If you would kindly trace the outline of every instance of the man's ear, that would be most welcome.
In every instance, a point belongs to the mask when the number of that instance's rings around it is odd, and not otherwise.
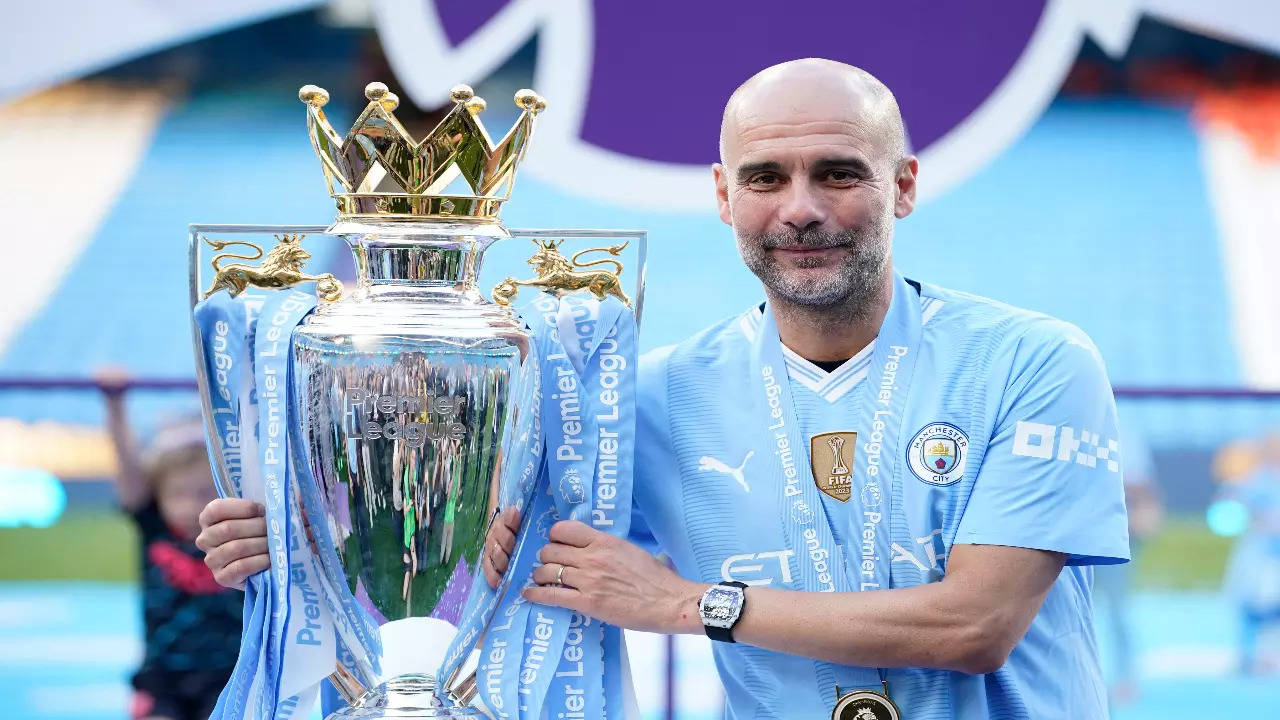
[[[727,225],[732,225],[732,217],[729,203],[727,183],[728,181],[728,170],[720,163],[715,163],[712,167],[715,184],[717,205],[720,219]]]
[[[916,199],[918,162],[915,156],[908,156],[900,162],[897,174],[895,178],[896,196],[894,211],[897,218],[905,218],[913,211]]]

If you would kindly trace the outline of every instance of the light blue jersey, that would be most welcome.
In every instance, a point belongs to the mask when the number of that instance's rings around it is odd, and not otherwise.
[[[634,530],[650,532],[684,577],[710,583],[726,580],[798,590],[856,591],[906,587],[937,581],[945,575],[949,551],[957,543],[1017,546],[1067,553],[1069,561],[1022,641],[1001,669],[985,676],[930,669],[888,669],[891,696],[909,720],[1004,718],[1106,718],[1106,700],[1092,627],[1091,565],[1126,561],[1128,545],[1114,402],[1101,358],[1087,337],[1068,323],[966,294],[898,279],[890,314],[875,344],[829,374],[783,348],[777,364],[785,366],[786,392],[770,385],[779,372],[758,350],[775,330],[770,313],[752,309],[673,347],[653,351],[641,361]],[[844,667],[740,644],[713,644],[732,718],[828,718],[840,688],[875,687],[876,669]],[[774,408],[777,393],[794,409],[795,427],[768,435],[787,416]],[[762,376],[769,404],[754,404],[759,389]],[[893,317],[904,328],[900,338],[888,331]],[[823,529],[835,551],[828,552],[815,528]]]

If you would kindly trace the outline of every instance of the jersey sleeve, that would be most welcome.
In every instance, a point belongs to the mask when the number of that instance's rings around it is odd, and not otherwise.
[[[1069,565],[1116,564],[1130,559],[1123,489],[1121,452],[1114,399],[1101,358],[1090,340],[1076,328],[1056,322],[1050,331],[1037,327],[1039,338],[1023,338],[1014,352],[1013,366],[995,418],[994,428],[957,530],[954,543],[1015,546],[1067,553]]]

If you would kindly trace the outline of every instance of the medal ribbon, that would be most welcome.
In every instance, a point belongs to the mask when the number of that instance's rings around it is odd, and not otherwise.
[[[251,357],[246,337],[251,339],[264,296],[255,289],[247,289],[238,299],[219,292],[194,308],[200,361],[208,380],[211,415],[208,424],[221,443],[211,453],[215,474],[226,470],[225,480],[229,482],[237,496],[261,501],[261,493],[254,493],[257,483],[246,480],[245,475],[253,472],[257,462],[245,462],[245,456],[256,457],[253,440],[257,398],[248,391],[253,386]],[[265,578],[259,573],[246,580],[241,642],[234,671],[220,695],[212,715],[213,720],[241,720],[250,708],[257,708],[262,683],[256,670],[265,642],[267,595]],[[219,494],[224,495],[225,485],[217,483]]]
[[[628,308],[614,298],[598,301],[573,295],[559,299],[542,293],[522,314],[533,332],[540,376],[541,442],[537,444],[536,485],[503,582],[515,589],[531,585],[538,552],[547,542],[551,526],[561,518],[573,519],[622,537],[629,531],[634,427],[636,334],[634,319]],[[482,701],[495,717],[534,720],[542,717],[585,718],[621,717],[622,699],[609,688],[608,678],[621,667],[620,645],[610,643],[600,623],[566,609],[530,604],[517,592],[495,593],[479,578],[465,614],[466,620],[439,673],[446,678],[472,643],[488,607],[497,604],[481,650],[477,679]],[[519,477],[534,477],[526,463]]]
[[[757,413],[764,421],[759,445],[771,451],[760,456],[774,458],[774,474],[784,502],[778,514],[788,546],[794,589],[815,592],[845,592],[891,588],[890,513],[901,512],[897,476],[903,458],[899,457],[903,414],[919,348],[921,321],[919,294],[895,272],[892,299],[875,343],[870,371],[858,392],[858,447],[854,457],[851,498],[859,512],[855,523],[849,519],[851,507],[818,491],[813,479],[807,439],[802,434],[792,401],[782,346],[772,308],[768,306],[753,344],[751,370],[757,390]],[[843,688],[880,688],[884,670],[841,666],[815,660],[819,696],[831,698],[836,684]]]

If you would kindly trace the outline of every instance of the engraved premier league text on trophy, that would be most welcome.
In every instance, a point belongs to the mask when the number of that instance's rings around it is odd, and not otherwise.
[[[322,109],[329,94],[313,85],[300,90],[312,141],[339,213],[332,227],[192,225],[190,255],[197,371],[219,493],[264,503],[272,567],[247,582],[244,632],[236,670],[219,700],[214,718],[301,718],[311,711],[326,676],[347,702],[329,718],[621,718],[624,672],[621,631],[564,609],[529,605],[517,591],[528,582],[551,523],[572,518],[619,536],[628,532],[634,438],[635,339],[644,272],[637,273],[635,309],[621,284],[619,256],[634,240],[643,265],[645,234],[627,231],[508,231],[497,218],[545,101],[530,90],[515,94],[520,116],[508,134],[494,143],[477,117],[486,105],[466,85],[453,88],[453,108],[425,138],[416,142],[394,116],[398,98],[379,82],[366,87],[367,106],[344,138],[331,128]],[[489,303],[477,288],[482,257],[493,242],[519,236],[535,240],[534,279],[499,282]],[[482,573],[486,534],[501,508],[518,506],[525,519],[501,587],[490,588]],[[305,243],[318,236],[341,238],[355,253],[355,288],[346,288],[331,274],[307,274]],[[565,238],[613,238],[605,259],[586,263],[558,252]],[[521,286],[539,290],[518,316],[510,306]],[[313,293],[294,286],[314,282]]]

